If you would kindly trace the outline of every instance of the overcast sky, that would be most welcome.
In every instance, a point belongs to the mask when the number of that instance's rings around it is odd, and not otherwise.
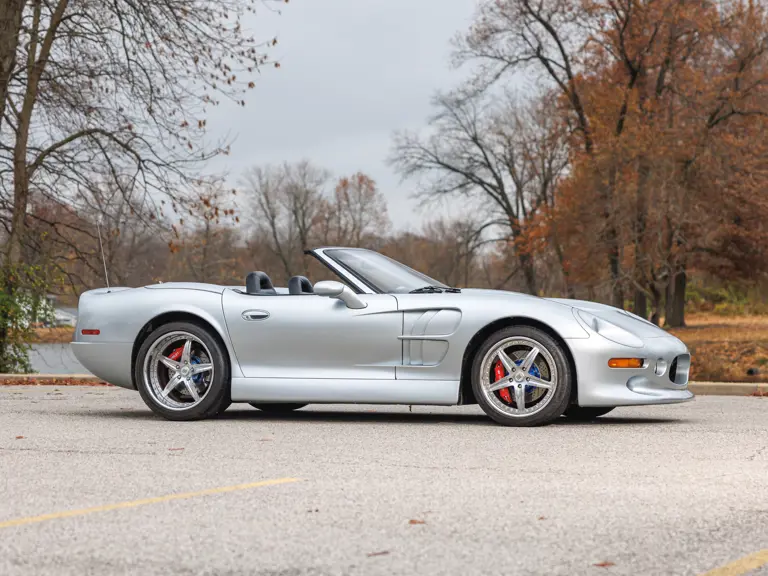
[[[276,35],[280,42],[271,54],[281,61],[281,69],[266,68],[256,80],[256,87],[250,94],[245,108],[226,106],[215,111],[210,125],[235,138],[231,155],[213,167],[230,171],[233,180],[250,165],[309,159],[341,176],[360,170],[375,179],[388,201],[390,216],[396,228],[416,228],[424,216],[410,198],[415,186],[409,182],[403,183],[386,163],[393,131],[422,128],[431,112],[430,99],[437,90],[449,89],[458,83],[463,73],[450,68],[450,38],[469,27],[476,0],[291,0],[277,17],[262,9],[253,32],[265,39]]]

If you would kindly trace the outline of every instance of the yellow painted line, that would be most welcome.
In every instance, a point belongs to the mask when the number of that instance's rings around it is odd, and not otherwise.
[[[746,556],[726,565],[707,572],[700,576],[741,576],[768,564],[768,549],[765,549]]]
[[[252,489],[256,488],[295,482],[300,480],[296,478],[281,478],[276,479],[244,484],[214,488],[200,491],[173,494],[118,503],[82,509],[65,511],[23,518],[19,518],[0,522],[0,529],[53,520],[86,515],[114,510],[131,508],[176,500],[185,499]]]

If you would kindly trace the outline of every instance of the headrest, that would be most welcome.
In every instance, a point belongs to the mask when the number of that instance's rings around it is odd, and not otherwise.
[[[309,279],[303,276],[295,276],[290,278],[288,284],[289,294],[293,295],[308,294],[313,294],[313,286]]]
[[[255,271],[248,274],[246,278],[246,294],[258,294],[260,293],[265,294],[274,294],[276,293],[271,280],[266,273],[259,271]]]

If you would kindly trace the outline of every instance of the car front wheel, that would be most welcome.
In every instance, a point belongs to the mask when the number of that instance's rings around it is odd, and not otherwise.
[[[488,416],[498,423],[507,426],[535,426],[550,423],[563,414],[569,402],[573,378],[572,369],[560,344],[546,332],[529,326],[512,326],[500,330],[490,336],[481,346],[473,361],[472,378],[473,390],[478,403]]]
[[[144,402],[156,413],[170,420],[196,420],[216,416],[230,405],[230,372],[226,352],[219,340],[202,327],[188,322],[173,322],[159,327],[151,333],[141,346],[134,367],[136,384]]]

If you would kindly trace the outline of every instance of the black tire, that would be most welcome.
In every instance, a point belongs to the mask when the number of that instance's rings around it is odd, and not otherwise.
[[[527,326],[512,326],[500,330],[488,337],[474,356],[472,368],[472,384],[475,397],[479,405],[488,416],[496,422],[506,426],[525,427],[545,425],[555,420],[561,416],[567,407],[570,400],[574,376],[569,362],[564,351],[559,343],[547,333],[539,329]],[[490,401],[486,397],[482,389],[482,377],[481,373],[483,361],[486,356],[497,343],[511,337],[520,337],[529,339],[534,341],[546,349],[553,359],[557,370],[557,384],[553,392],[547,392],[553,395],[546,405],[538,411],[530,415],[513,416],[504,412]]]
[[[564,413],[564,416],[571,420],[582,421],[590,421],[602,416],[612,411],[616,407],[581,407],[577,405],[570,405]]]
[[[250,403],[251,406],[266,413],[273,414],[286,414],[307,406],[307,404],[295,403]]]
[[[204,328],[196,324],[188,322],[173,322],[161,326],[154,330],[143,343],[138,353],[134,367],[135,382],[143,400],[151,410],[169,420],[178,421],[186,421],[199,420],[214,417],[221,413],[231,404],[230,389],[230,369],[228,355],[224,346],[219,339]],[[144,373],[144,367],[147,354],[154,343],[165,335],[177,331],[189,333],[198,338],[209,350],[214,370],[214,375],[207,392],[200,402],[188,409],[170,409],[159,403],[148,389],[148,383]]]

